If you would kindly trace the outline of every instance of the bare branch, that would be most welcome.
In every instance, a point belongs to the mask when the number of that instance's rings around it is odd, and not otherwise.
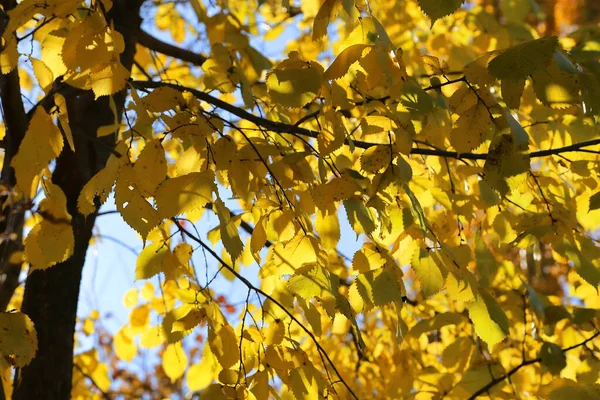
[[[201,66],[207,59],[204,55],[185,49],[178,47],[162,41],[142,30],[141,30],[138,37],[141,45],[155,51],[174,58],[190,63],[197,66]]]

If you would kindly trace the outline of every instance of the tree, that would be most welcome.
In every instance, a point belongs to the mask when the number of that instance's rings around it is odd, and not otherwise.
[[[229,398],[516,398],[534,395],[544,399],[599,397],[600,224],[599,161],[600,66],[596,52],[600,33],[596,3],[585,1],[416,0],[392,2],[337,0],[292,2],[284,1],[1,0],[0,97],[4,130],[0,230],[0,367],[4,398],[172,397]],[[134,267],[138,283],[124,298],[130,318],[115,334],[103,328],[97,311],[77,320],[77,304],[86,254],[95,241],[94,224],[107,213],[118,213],[138,235],[143,247]],[[235,305],[215,287],[209,264],[245,293],[245,302]],[[260,43],[276,43],[285,49],[275,55],[259,51]],[[85,338],[96,343],[87,351],[74,353],[74,341]],[[343,231],[351,231],[357,242],[340,244]],[[244,265],[260,265],[258,276],[250,276]],[[206,233],[206,214],[219,219]],[[113,195],[116,211],[100,207]],[[145,356],[142,372],[133,363]]]

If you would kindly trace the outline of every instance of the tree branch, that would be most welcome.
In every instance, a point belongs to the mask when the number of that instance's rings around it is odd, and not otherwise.
[[[300,135],[312,138],[318,138],[319,132],[280,122],[274,121],[254,115],[236,106],[214,97],[207,93],[191,88],[172,83],[164,82],[142,81],[131,81],[137,87],[151,89],[165,86],[173,88],[180,91],[187,91],[191,93],[199,99],[261,127],[270,131],[281,134],[291,134]],[[486,160],[489,153],[460,153],[453,151],[434,149],[412,148],[410,154],[442,157],[461,160]],[[600,139],[594,139],[554,149],[540,150],[530,153],[530,158],[538,158],[570,152],[576,152],[586,147],[600,145]],[[381,144],[361,141],[352,141],[346,138],[343,143],[350,146],[351,142],[355,147],[366,149]]]
[[[489,391],[493,387],[506,379],[508,379],[522,368],[529,365],[537,363],[543,361],[540,357],[525,361],[524,359],[523,362],[515,367],[505,374],[499,377],[494,379],[471,395],[468,400],[474,400],[479,396]],[[587,339],[580,343],[566,348],[562,349],[563,354],[564,353],[577,348],[585,345],[600,335],[600,330],[593,335]]]
[[[176,218],[170,219],[175,223],[179,230],[211,254],[211,256],[219,262],[224,268],[228,270],[249,289],[252,290],[266,298],[272,302],[277,306],[311,338],[320,353],[327,361],[342,383],[352,396],[353,398],[358,400],[357,396],[349,386],[342,376],[325,350],[320,344],[312,332],[300,321],[282,304],[276,299],[254,285],[221,258],[211,247],[207,245],[198,237],[183,227]]]
[[[162,41],[142,30],[138,36],[139,44],[150,49],[168,56],[187,62],[200,67],[207,59],[205,56],[192,51],[181,48]]]

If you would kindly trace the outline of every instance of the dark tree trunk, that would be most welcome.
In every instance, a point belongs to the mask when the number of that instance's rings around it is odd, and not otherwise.
[[[2,108],[2,118],[5,124],[6,133],[4,141],[4,157],[0,180],[5,187],[5,192],[0,194],[0,204],[4,204],[16,184],[14,171],[10,164],[19,147],[27,128],[27,118],[22,101],[19,75],[17,68],[8,74],[0,76],[0,97]],[[22,250],[22,236],[24,211],[23,204],[16,204],[10,201],[11,205],[0,210],[0,311],[5,311],[14,291],[18,285],[22,261],[13,257],[15,253]],[[14,0],[5,0],[0,2],[6,12],[11,9],[17,4]],[[8,22],[7,15],[3,12],[0,24],[2,33]]]
[[[104,166],[115,144],[112,135],[98,139],[95,134],[100,126],[111,124],[115,120],[107,96],[94,101],[93,92],[80,92],[67,98],[68,113],[76,150],[75,154],[66,146],[59,158],[52,179],[64,192],[67,198],[67,208],[73,218],[72,225],[75,238],[74,254],[71,258],[46,270],[35,270],[27,279],[22,310],[34,321],[38,337],[38,351],[32,363],[20,370],[15,383],[14,399],[69,399],[71,391],[73,364],[74,331],[82,270],[96,215],[84,217],[77,210],[77,198],[84,184]],[[131,70],[140,23],[139,10],[142,0],[120,0],[115,2],[107,18],[125,38],[126,48],[120,59],[124,66]],[[122,113],[126,93],[124,91],[114,96],[118,113]]]

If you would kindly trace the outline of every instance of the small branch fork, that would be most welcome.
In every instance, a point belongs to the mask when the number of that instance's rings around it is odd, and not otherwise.
[[[274,121],[254,115],[241,108],[214,97],[207,93],[191,88],[168,82],[140,81],[132,81],[133,85],[140,88],[151,89],[162,87],[170,87],[182,92],[187,91],[191,93],[197,98],[265,129],[280,134],[290,134],[313,138],[318,138],[319,132],[308,129],[295,125]],[[412,148],[410,154],[441,157],[460,160],[486,160],[489,153],[462,153],[438,149]],[[530,153],[530,158],[538,158],[565,153],[582,151],[588,147],[600,145],[600,139],[593,139],[554,149],[541,150]],[[352,145],[359,148],[366,149],[380,144],[361,141],[352,141],[345,139],[344,143],[347,145]],[[448,82],[441,84],[443,85],[448,84]],[[463,81],[459,78],[458,82]]]
[[[496,385],[504,380],[508,379],[522,368],[526,366],[541,362],[543,360],[539,357],[534,359],[528,360],[524,360],[519,364],[503,375],[499,377],[492,380],[478,390],[469,397],[468,400],[473,400],[487,392]],[[600,336],[600,331],[597,331],[596,333],[587,339],[580,343],[566,348],[562,349],[562,352],[565,353],[574,349],[584,346],[589,342]]]
[[[341,382],[354,399],[358,400],[357,396],[344,379],[325,350],[311,331],[300,321],[284,306],[279,301],[255,286],[248,280],[222,259],[211,247],[206,244],[197,236],[188,230],[180,224],[178,219],[172,218],[179,231],[198,244],[206,251],[226,269],[228,270],[250,290],[264,297],[280,308],[283,312],[305,332],[315,344],[319,353],[329,364],[338,377]]]

